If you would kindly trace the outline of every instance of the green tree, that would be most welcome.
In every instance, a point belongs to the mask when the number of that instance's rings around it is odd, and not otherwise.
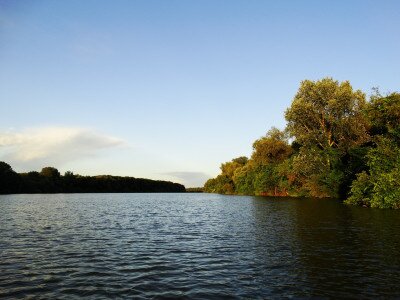
[[[297,139],[295,140],[304,146],[317,146],[323,150],[331,148],[336,148],[345,150],[355,145],[358,145],[366,141],[368,137],[366,130],[366,121],[362,111],[366,105],[365,94],[358,90],[354,91],[348,80],[340,83],[330,78],[325,78],[318,81],[312,81],[308,80],[302,81],[299,90],[295,96],[290,108],[286,110],[285,117],[287,121],[287,128],[290,134]]]
[[[370,148],[365,158],[366,164],[368,168],[359,173],[356,180],[352,183],[350,196],[345,202],[349,204],[362,205],[370,207],[385,208],[400,208],[400,114],[400,93],[392,93],[385,96],[381,95],[377,89],[373,94],[366,110],[370,126],[370,132],[373,137],[374,146]]]
[[[248,162],[248,158],[244,156],[230,160],[232,161],[224,163],[222,163],[220,168],[222,172],[222,174],[228,176],[226,177],[232,178],[234,174],[237,169],[242,167]]]
[[[235,172],[233,179],[234,184],[236,193],[243,195],[254,195],[255,193],[254,186],[254,182],[256,173],[255,164],[250,160],[247,164],[242,167],[237,169]]]
[[[204,188],[206,192],[211,192],[227,194],[231,194],[236,193],[250,195],[268,195],[287,194],[287,179],[285,174],[281,172],[279,165],[285,161],[292,153],[292,149],[287,140],[285,133],[273,127],[267,134],[254,142],[252,156],[250,160],[245,157],[236,158],[231,161],[221,165],[221,174],[215,178],[207,181]]]
[[[387,136],[395,141],[400,145],[400,93],[392,93],[386,96],[381,95],[378,90],[375,90],[375,94],[371,96],[371,100],[366,110],[369,121],[371,126],[370,131],[372,135],[382,135]]]
[[[251,159],[258,165],[267,165],[273,163],[279,163],[286,159],[292,154],[292,149],[289,145],[285,133],[274,127],[269,130],[265,136],[257,140],[253,144],[253,151]]]
[[[366,106],[365,95],[359,90],[354,91],[348,81],[340,83],[330,78],[325,78],[318,81],[312,81],[306,80],[302,82],[298,92],[295,96],[291,106],[285,113],[285,117],[288,123],[286,128],[290,134],[301,146],[299,152],[293,162],[293,169],[302,181],[302,187],[309,195],[319,197],[338,196],[345,176],[341,162],[343,157],[352,148],[360,145],[368,141],[367,124],[364,112]]]
[[[353,182],[351,190],[351,196],[344,202],[348,204],[362,205],[370,207],[381,208],[389,208],[400,209],[400,149],[394,141],[384,137],[379,137],[377,141],[377,147],[370,150],[367,155],[367,164],[369,168],[368,172],[364,171],[357,175],[357,179]]]
[[[225,163],[221,164],[221,174],[216,177],[216,178],[208,180],[205,184],[204,189],[205,193],[206,192],[225,194],[236,194],[235,184],[233,179],[236,171],[246,165],[248,161],[248,157],[242,156]]]
[[[287,179],[286,174],[282,173],[282,168],[278,168],[281,164],[290,157],[293,151],[288,142],[286,133],[274,127],[272,127],[265,136],[257,140],[253,144],[253,152],[251,158],[251,160],[254,166],[253,189],[254,194],[259,195],[287,195],[287,184],[286,186]]]
[[[235,193],[235,189],[234,184],[232,179],[225,175],[221,174],[214,178],[210,179],[205,183],[204,190],[207,192],[211,193],[228,194],[233,194]]]

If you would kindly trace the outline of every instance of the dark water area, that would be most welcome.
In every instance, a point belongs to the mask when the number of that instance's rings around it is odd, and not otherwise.
[[[81,297],[94,299],[109,298],[161,299],[165,298],[210,299],[253,299],[289,297],[300,298],[318,297],[327,298],[400,298],[400,211],[370,209],[346,206],[335,200],[247,197],[189,193],[191,194],[92,194],[12,195],[0,196],[0,298],[71,299]]]

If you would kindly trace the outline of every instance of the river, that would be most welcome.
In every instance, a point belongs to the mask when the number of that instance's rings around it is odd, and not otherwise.
[[[346,206],[335,200],[315,199],[273,198],[188,193],[184,194],[63,194],[41,195],[0,195],[0,296],[9,299],[27,297],[47,299],[68,299],[82,297],[97,299],[105,298],[236,299],[254,299],[292,297],[355,298],[400,297],[400,211],[371,209]]]

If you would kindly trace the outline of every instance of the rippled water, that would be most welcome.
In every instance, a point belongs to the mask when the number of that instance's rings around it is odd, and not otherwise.
[[[333,200],[244,197],[203,194],[58,194],[54,195],[14,195],[0,196],[0,296],[8,299],[26,297],[49,299],[69,299],[80,296],[96,299],[103,298],[218,298],[325,297],[331,298],[400,297],[400,211],[366,209],[345,206]]]

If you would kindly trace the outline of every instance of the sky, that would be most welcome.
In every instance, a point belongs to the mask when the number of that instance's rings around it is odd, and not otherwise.
[[[24,1],[0,0],[0,161],[6,161],[18,172],[38,170],[46,166],[57,167],[61,173],[69,170],[82,175],[108,174],[166,180],[183,183],[188,187],[202,186],[207,179],[217,175],[221,163],[242,155],[251,156],[252,142],[262,136],[273,126],[283,129],[285,125],[284,112],[289,106],[302,80],[330,77],[340,81],[349,80],[355,89],[360,89],[369,95],[374,86],[385,92],[400,91],[400,1],[306,1],[209,0],[195,1],[112,0]]]

